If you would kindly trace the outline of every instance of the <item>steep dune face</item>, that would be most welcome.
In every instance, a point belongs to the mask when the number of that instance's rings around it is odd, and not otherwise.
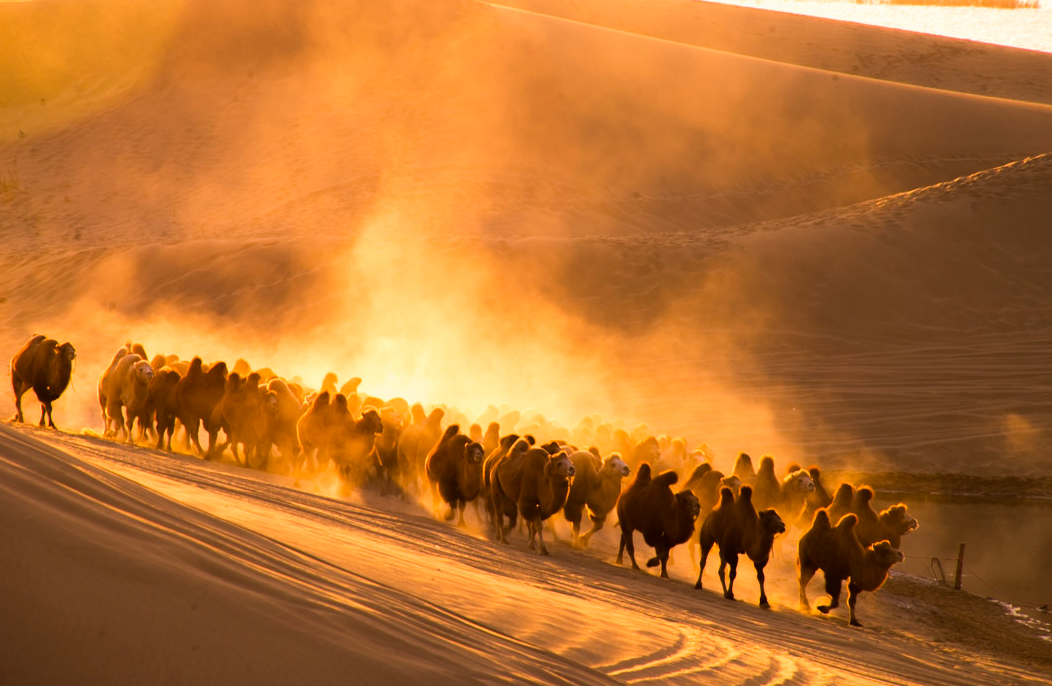
[[[134,37],[138,4],[110,3],[97,26],[62,2],[0,7],[6,31],[25,37],[52,26],[108,28],[102,58],[86,67],[74,46],[22,73],[16,105],[0,111],[0,230],[6,239],[0,283],[4,347],[10,350],[36,329],[78,342],[80,376],[94,380],[116,348],[132,334],[154,351],[252,359],[313,380],[329,369],[365,378],[372,392],[483,408],[488,401],[537,406],[568,423],[594,411],[702,440],[731,453],[745,446],[841,460],[874,451],[885,466],[910,466],[935,443],[950,451],[984,398],[998,407],[966,433],[975,469],[1005,441],[1026,452],[1045,434],[1046,409],[1026,385],[1046,362],[1026,341],[1038,339],[1047,284],[1036,221],[1047,214],[1047,161],[1002,166],[1052,149],[1052,107],[969,95],[975,83],[939,90],[855,76],[831,55],[890,49],[896,32],[837,33],[822,21],[822,50],[772,32],[762,49],[741,21],[725,23],[727,39],[661,31],[631,13],[555,16],[474,2],[317,3],[170,1],[151,14],[150,40]],[[955,84],[967,70],[948,57],[930,71]],[[936,185],[986,169],[1001,169],[967,183]],[[23,38],[12,53],[32,55],[35,43]],[[934,185],[927,195],[894,195]]]

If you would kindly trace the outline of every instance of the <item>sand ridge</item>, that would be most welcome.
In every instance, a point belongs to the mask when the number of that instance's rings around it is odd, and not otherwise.
[[[575,681],[689,683],[701,677],[741,683],[757,677],[818,684],[835,677],[853,683],[1036,683],[1040,640],[975,598],[954,610],[965,615],[982,612],[1015,647],[996,647],[1005,662],[970,651],[968,674],[960,673],[960,637],[933,651],[923,634],[924,607],[937,592],[914,582],[863,599],[869,630],[848,633],[841,618],[806,617],[792,610],[792,574],[776,558],[768,585],[777,609],[765,613],[748,602],[728,603],[710,591],[694,592],[682,550],[669,582],[611,565],[614,540],[607,531],[587,555],[557,544],[550,559],[526,551],[521,536],[505,547],[430,519],[415,506],[369,496],[359,505],[289,488],[287,480],[87,437],[2,427],[5,513],[33,513],[35,525],[18,527],[15,538],[27,561],[40,559],[28,541],[62,538],[68,512],[75,512],[84,527],[108,529],[109,534],[83,537],[75,555],[54,570],[69,590],[54,602],[49,625],[60,618],[82,640],[49,665],[56,675],[67,669],[100,668],[112,684],[130,682],[158,666],[152,661],[114,660],[117,640],[153,616],[168,613],[163,638],[173,661],[192,649],[194,668],[207,684],[214,678],[280,680],[295,673],[323,680],[424,677],[439,680],[568,678]],[[45,674],[29,652],[14,649],[33,637],[36,624],[25,611],[39,603],[42,587],[19,575],[21,594],[4,596],[5,605],[28,620],[7,645],[16,674]],[[76,598],[72,578],[102,564],[90,577],[98,590],[131,574],[137,581],[127,601],[108,608],[105,635],[83,630],[93,615],[91,598],[106,598],[104,591]],[[274,644],[276,662],[253,652],[274,632],[298,646],[292,653]],[[755,581],[741,575],[742,598],[755,593]],[[240,636],[253,636],[253,645],[235,649]],[[206,625],[208,640],[193,640]],[[955,606],[940,600],[936,612]]]

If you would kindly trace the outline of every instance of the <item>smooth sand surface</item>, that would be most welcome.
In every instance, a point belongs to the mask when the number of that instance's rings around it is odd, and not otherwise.
[[[687,1],[344,2],[62,1],[0,4],[0,158],[0,349],[14,353],[34,332],[73,342],[79,352],[72,385],[54,407],[61,433],[4,429],[4,516],[10,518],[4,573],[4,660],[25,683],[59,683],[92,674],[109,683],[184,682],[335,681],[360,668],[363,681],[635,681],[691,679],[808,683],[1026,683],[1048,673],[1047,641],[979,601],[905,578],[862,600],[866,632],[796,613],[790,551],[782,554],[775,613],[692,593],[686,560],[670,584],[611,567],[615,537],[585,556],[560,548],[549,561],[435,524],[417,506],[331,500],[265,476],[120,447],[78,434],[103,430],[94,386],[116,349],[133,339],[155,352],[265,365],[314,387],[327,371],[361,378],[364,392],[447,406],[459,418],[533,407],[537,426],[576,428],[583,417],[707,444],[724,469],[738,450],[854,473],[1052,477],[1052,274],[1046,229],[1052,206],[1052,56],[811,18]]]

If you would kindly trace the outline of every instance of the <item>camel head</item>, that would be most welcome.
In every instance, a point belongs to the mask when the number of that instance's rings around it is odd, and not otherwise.
[[[759,513],[760,524],[763,531],[767,532],[773,535],[778,534],[782,534],[787,530],[784,522],[774,509],[766,509]]]
[[[889,526],[894,531],[901,535],[908,533],[918,528],[919,524],[918,520],[910,515],[905,504],[900,503],[883,510],[880,514],[880,521]]]
[[[70,364],[76,358],[76,354],[73,344],[66,342],[57,347],[56,351],[60,359]]]
[[[701,510],[700,502],[695,494],[687,488],[675,494],[676,504],[678,510],[689,517],[691,521],[696,520],[700,514]]]
[[[888,569],[895,564],[902,562],[905,558],[904,554],[899,550],[892,547],[889,541],[881,541],[870,546],[875,558],[881,567]]]
[[[620,454],[615,452],[610,454],[603,462],[601,470],[601,474],[610,478],[620,479],[628,476],[630,472],[629,466],[625,463]]]
[[[155,375],[153,369],[146,360],[138,360],[133,366],[132,371],[133,377],[144,385],[148,385]]]
[[[568,479],[575,476],[576,470],[569,457],[565,452],[560,452],[550,456],[546,469],[553,478],[564,478]]]
[[[783,480],[783,488],[785,492],[789,492],[804,496],[809,495],[815,491],[815,485],[809,473],[803,469],[799,469],[786,476]]]
[[[471,441],[464,446],[464,453],[465,461],[470,464],[481,464],[485,457],[483,448],[481,444],[475,441]]]
[[[370,407],[365,410],[362,415],[362,420],[365,424],[364,425],[370,433],[379,434],[383,432],[383,424],[380,414],[374,409]]]

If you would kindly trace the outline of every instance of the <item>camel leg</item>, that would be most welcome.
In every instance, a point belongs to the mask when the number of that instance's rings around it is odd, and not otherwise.
[[[713,544],[706,545],[702,544],[701,549],[700,562],[698,579],[694,588],[697,589],[702,589],[702,574],[706,564],[707,558]]]
[[[165,433],[166,429],[163,425],[163,420],[159,418],[155,418],[155,420],[157,439],[155,449],[159,450],[163,449]]]
[[[860,587],[853,582],[848,582],[848,600],[850,619],[850,626],[861,627],[863,626],[856,618],[855,610],[858,597],[862,590]]]
[[[736,578],[738,558],[737,556],[733,556],[730,561],[729,565],[730,569],[729,574],[728,592],[726,598],[730,600],[734,600],[733,585]]]
[[[21,405],[21,399],[23,394],[28,390],[29,386],[24,384],[12,374],[12,385],[15,398],[16,414],[13,421],[20,422],[24,422],[24,417]]]
[[[754,566],[756,570],[760,591],[759,608],[768,609],[771,607],[765,592],[765,576],[764,567],[765,565],[758,562],[754,562]]]
[[[726,555],[725,557],[721,549],[721,566],[719,572],[720,580],[724,590],[724,597],[730,600],[734,600],[733,588],[733,584],[736,577],[737,560],[737,555]],[[724,567],[729,567],[729,579],[725,582],[724,571]]]
[[[538,542],[539,552],[544,555],[551,555],[543,539],[543,534],[544,522],[540,519],[530,523],[530,527],[535,531]]]
[[[499,495],[495,493],[491,494],[490,503],[493,520],[496,541],[507,544],[503,523],[504,517],[503,504]]]
[[[48,410],[47,403],[41,402],[41,417],[38,425],[42,428],[46,426],[45,418],[47,415]]]
[[[633,568],[635,570],[640,570],[634,556],[633,530],[626,530],[622,527],[622,534],[621,549],[618,554],[617,561],[619,565],[622,560],[621,550],[627,551]]]
[[[135,424],[135,417],[132,413],[130,408],[125,408],[127,416],[126,420],[127,432],[126,442],[129,444],[134,444],[133,435]]]
[[[588,531],[580,536],[575,547],[581,549],[585,549],[588,547],[590,539],[594,534],[602,528],[605,522],[605,517],[592,518],[593,523],[592,528]],[[578,523],[578,531],[579,529],[579,521]]]
[[[822,605],[818,605],[817,609],[824,614],[828,614],[833,609],[838,607],[842,584],[841,580],[837,578],[832,578],[827,575],[825,582],[825,589],[830,598],[829,604]]]
[[[810,606],[806,591],[806,587],[818,569],[802,563],[798,563],[799,575],[799,600],[801,608],[810,612]]]
[[[109,435],[115,439],[120,440],[124,433],[125,424],[124,417],[123,408],[119,403],[111,402],[107,403],[106,413],[110,420],[111,429]]]
[[[457,508],[459,515],[457,526],[461,528],[466,528],[467,526],[465,517],[466,501],[462,499],[457,501]],[[452,514],[452,508],[451,510],[451,516]]]
[[[433,515],[436,519],[439,518],[440,512],[440,500],[438,490],[433,483],[431,488],[432,500],[432,505]],[[445,519],[452,519],[450,517]]]
[[[191,441],[200,456],[206,457],[206,452],[200,442],[198,434],[199,430],[199,420],[194,420],[188,424],[184,424],[187,434],[187,446],[188,452],[191,448]]]

